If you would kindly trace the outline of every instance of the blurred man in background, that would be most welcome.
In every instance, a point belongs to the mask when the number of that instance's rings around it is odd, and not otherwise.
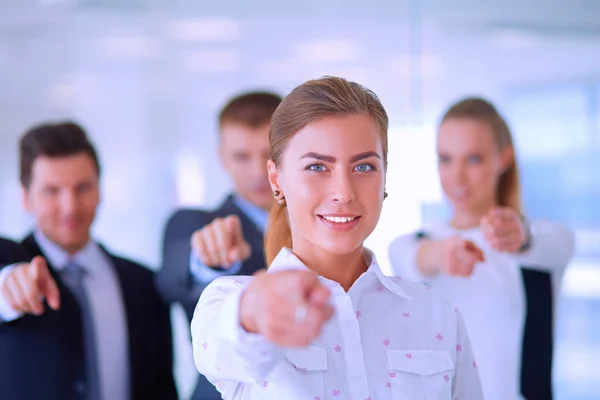
[[[176,211],[168,221],[164,234],[162,270],[157,274],[157,285],[166,301],[181,303],[190,321],[202,290],[214,279],[222,275],[251,274],[265,267],[263,240],[269,210],[274,200],[267,177],[267,162],[270,156],[268,135],[271,117],[282,99],[276,94],[265,92],[250,92],[238,96],[230,100],[221,111],[219,117],[219,155],[221,163],[233,182],[234,190],[217,209],[212,211],[185,209]],[[201,377],[192,399],[197,400],[216,400],[222,397],[204,377]]]
[[[33,259],[30,263],[4,266],[0,271],[0,399],[61,399],[116,400],[176,399],[177,395],[172,374],[172,343],[169,311],[154,288],[153,273],[143,266],[112,254],[91,238],[90,231],[100,199],[99,186],[100,166],[96,151],[81,128],[73,123],[37,126],[25,134],[20,140],[20,173],[24,206],[35,218],[35,231],[24,239],[21,246],[26,255],[18,254],[11,262]]]

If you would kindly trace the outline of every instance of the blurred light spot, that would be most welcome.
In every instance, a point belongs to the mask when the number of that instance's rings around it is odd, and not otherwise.
[[[259,60],[260,66],[256,71],[258,77],[271,83],[282,82],[294,82],[294,86],[299,82],[305,81],[314,78],[314,75],[303,66],[298,60],[292,59],[282,59],[278,60]]]
[[[183,53],[181,66],[184,70],[199,72],[215,72],[236,71],[239,66],[239,57],[238,53],[232,50],[227,50],[222,49],[218,50],[201,50],[187,51]]]
[[[502,28],[493,31],[491,42],[497,46],[508,49],[526,49],[535,46],[538,42],[534,36],[526,31],[521,29],[509,28]]]
[[[184,42],[206,42],[231,41],[239,38],[240,32],[240,25],[237,20],[222,18],[187,18],[173,21],[168,24],[168,34],[172,39]]]
[[[103,55],[113,58],[143,58],[150,57],[156,54],[157,50],[155,46],[151,41],[144,37],[135,35],[122,34],[120,35],[108,36],[99,39],[99,47]]]
[[[68,108],[72,106],[74,100],[75,94],[75,88],[71,83],[62,82],[54,85],[50,87],[48,95],[48,102],[50,107],[55,108]]]
[[[582,255],[600,255],[600,228],[592,228],[588,229],[578,228],[575,232],[576,253]]]
[[[351,62],[360,61],[361,57],[361,49],[359,43],[355,41],[343,40],[321,40],[301,43],[297,45],[296,51],[299,58],[304,61],[310,63],[328,63]]]
[[[419,56],[420,58],[416,64],[418,68],[418,71],[413,71],[411,63],[413,61],[410,55],[406,54],[391,58],[389,73],[395,79],[409,79],[419,77],[429,79],[441,77],[443,71],[442,64],[442,56],[435,54],[423,54]]]
[[[573,261],[569,266],[566,271],[564,276],[561,295],[572,297],[577,297],[600,298],[600,266],[598,262],[595,263],[591,262]]]
[[[205,198],[205,183],[201,161],[197,152],[192,150],[185,150],[177,156],[176,167],[176,201],[178,206],[188,206],[202,204]]]

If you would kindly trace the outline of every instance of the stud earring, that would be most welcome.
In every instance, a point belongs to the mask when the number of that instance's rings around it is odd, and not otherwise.
[[[286,202],[285,197],[284,195],[283,197],[280,190],[274,190],[273,193],[273,195],[279,205],[279,206],[284,207],[286,206]]]

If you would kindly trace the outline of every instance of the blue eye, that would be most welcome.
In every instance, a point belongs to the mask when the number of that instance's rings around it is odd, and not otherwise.
[[[476,164],[478,164],[482,162],[482,157],[478,155],[473,155],[468,158],[469,163]]]
[[[355,169],[359,172],[368,172],[374,170],[374,168],[372,165],[368,164],[361,164],[355,167]]]
[[[325,171],[325,166],[322,164],[311,164],[305,169],[315,172],[321,172]]]

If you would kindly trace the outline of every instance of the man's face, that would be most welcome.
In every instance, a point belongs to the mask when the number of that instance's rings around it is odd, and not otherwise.
[[[23,188],[23,201],[25,209],[35,217],[36,224],[43,234],[66,251],[72,254],[83,248],[89,240],[90,235],[89,231],[94,219],[99,200],[98,172],[92,158],[87,153],[80,153],[70,156],[53,158],[42,156],[35,159],[32,166],[31,181],[28,187]]]
[[[274,201],[267,175],[267,162],[270,158],[269,139],[269,123],[255,128],[237,123],[224,123],[221,128],[219,153],[223,167],[229,174],[234,184],[236,193],[260,208],[268,210]]]

